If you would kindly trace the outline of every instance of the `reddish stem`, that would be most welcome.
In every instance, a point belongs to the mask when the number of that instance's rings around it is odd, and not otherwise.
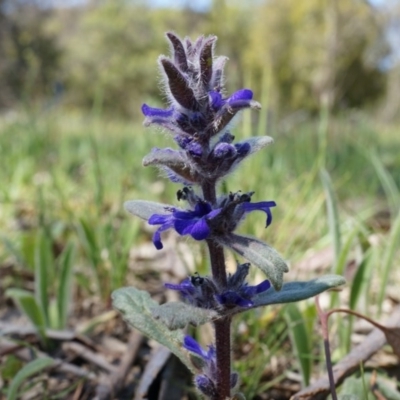
[[[318,314],[320,319],[321,325],[322,334],[324,342],[324,348],[326,360],[326,363],[332,398],[333,400],[337,400],[337,397],[332,364],[330,347],[328,325],[328,319],[330,314],[323,311],[320,306],[319,300],[319,296],[315,296],[315,301]]]
[[[214,322],[215,334],[216,361],[217,365],[217,392],[216,397],[212,400],[224,400],[230,397],[231,354],[231,318],[227,317]],[[222,247],[212,240],[206,240],[209,251],[212,275],[216,283],[222,288],[226,287],[227,281],[224,252]],[[202,185],[204,199],[213,205],[216,203],[216,193],[215,182]]]

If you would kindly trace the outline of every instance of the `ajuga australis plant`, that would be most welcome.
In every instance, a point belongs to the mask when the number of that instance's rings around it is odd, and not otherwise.
[[[272,224],[272,210],[277,204],[272,200],[253,202],[254,192],[232,192],[227,195],[218,195],[218,184],[246,158],[273,142],[269,136],[255,137],[236,142],[230,130],[235,117],[245,109],[260,109],[261,105],[253,99],[253,91],[243,88],[229,95],[224,90],[224,67],[228,57],[214,55],[216,36],[200,37],[194,42],[187,38],[182,40],[173,33],[166,33],[171,46],[171,57],[159,56],[159,63],[169,104],[165,109],[154,108],[146,104],[142,106],[146,126],[155,125],[170,133],[177,148],[155,148],[143,159],[143,165],[155,165],[173,182],[180,185],[176,195],[181,207],[142,200],[130,200],[124,205],[128,211],[156,227],[152,242],[157,249],[163,249],[163,232],[171,229],[183,236],[187,235],[197,241],[205,241],[208,248],[210,274],[203,276],[196,274],[188,277],[180,284],[165,283],[165,289],[179,291],[182,302],[171,302],[160,305],[152,299],[148,293],[131,287],[118,289],[113,294],[113,306],[122,312],[126,321],[146,335],[166,346],[193,372],[195,385],[204,397],[214,400],[230,399],[236,397],[241,378],[231,369],[231,322],[235,315],[256,307],[302,300],[344,283],[341,276],[326,276],[305,282],[283,282],[283,274],[289,271],[284,260],[275,249],[255,238],[236,234],[235,230],[248,213],[260,211],[266,214],[266,228]],[[213,325],[215,340],[204,350],[194,338],[184,335],[184,328],[189,324],[196,326],[209,322]],[[227,274],[224,254],[225,250],[232,251],[248,262],[238,263],[236,273]],[[260,268],[267,278],[258,285],[251,285],[246,281],[251,265]]]

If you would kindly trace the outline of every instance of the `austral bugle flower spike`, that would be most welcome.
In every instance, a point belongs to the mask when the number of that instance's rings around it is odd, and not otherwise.
[[[186,202],[181,207],[142,200],[132,200],[125,203],[126,210],[156,227],[152,242],[158,250],[163,249],[162,236],[164,231],[173,230],[181,236],[188,236],[197,241],[202,241],[208,246],[210,273],[204,276],[197,274],[189,276],[180,283],[165,283],[167,289],[178,291],[184,303],[156,304],[147,293],[131,288],[118,289],[113,295],[114,305],[133,326],[165,345],[184,362],[195,375],[194,384],[202,395],[212,400],[224,400],[232,398],[239,385],[239,375],[231,370],[230,326],[234,315],[252,308],[282,302],[299,301],[344,283],[341,277],[331,276],[305,282],[283,284],[283,275],[289,271],[286,263],[275,249],[255,238],[234,234],[235,230],[248,213],[259,210],[266,214],[265,227],[272,225],[272,210],[277,204],[272,200],[253,202],[254,192],[243,193],[239,191],[223,195],[217,194],[217,182],[227,177],[243,160],[274,141],[269,137],[253,137],[236,143],[231,131],[236,116],[245,109],[260,109],[260,104],[253,99],[253,91],[244,87],[227,96],[224,87],[224,68],[228,57],[214,55],[216,36],[200,37],[194,42],[187,38],[183,40],[170,31],[166,35],[171,45],[172,57],[159,56],[159,64],[164,80],[168,105],[164,108],[157,108],[144,104],[142,108],[146,126],[155,125],[170,133],[178,148],[153,149],[143,160],[144,166],[154,165],[161,169],[171,181],[181,185],[177,193],[177,201]],[[215,341],[205,351],[194,338],[184,335],[179,328],[188,323],[196,325],[210,321],[214,324]],[[236,273],[226,273],[224,250],[231,250],[251,263],[238,263]],[[266,279],[257,285],[251,285],[246,280],[252,263],[266,274]],[[179,312],[179,320],[173,315]]]

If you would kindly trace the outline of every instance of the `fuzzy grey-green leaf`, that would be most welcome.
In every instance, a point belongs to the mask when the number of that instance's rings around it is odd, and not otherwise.
[[[297,282],[291,282],[285,283],[279,292],[272,288],[253,297],[254,304],[252,308],[274,304],[280,304],[300,301],[317,295],[329,289],[344,285],[346,282],[342,276],[336,275],[326,275],[309,281]]]
[[[186,154],[182,151],[178,151],[168,148],[161,149],[159,148],[153,148],[151,152],[144,157],[143,162],[143,166],[154,165],[164,165],[170,167],[180,167],[186,163],[187,159]]]
[[[154,318],[163,322],[169,329],[174,330],[181,328],[182,329],[189,324],[197,326],[208,322],[219,315],[215,311],[192,306],[181,302],[170,302],[150,309]]]
[[[280,290],[283,283],[283,274],[288,272],[288,266],[278,252],[269,245],[254,238],[247,237],[234,234],[223,236],[216,238],[219,243],[233,250],[261,269],[270,281],[276,290]]]
[[[183,332],[180,330],[171,331],[161,320],[157,320],[152,314],[151,309],[159,307],[158,303],[154,301],[146,291],[142,291],[132,287],[126,287],[115,290],[112,294],[113,307],[121,312],[126,322],[140,331],[145,335],[155,340],[169,349],[174,354],[194,373],[196,373],[195,369],[190,360],[189,352],[182,347],[184,336]]]
[[[147,221],[153,214],[168,214],[168,211],[165,210],[174,206],[154,202],[142,200],[131,200],[124,203],[124,208],[130,213],[143,219]]]
[[[243,143],[248,143],[250,146],[250,151],[248,155],[256,152],[273,143],[274,141],[271,137],[267,136],[255,136],[240,142],[239,141],[238,145],[245,144]]]
[[[153,165],[163,169],[165,166],[180,176],[186,181],[190,184],[197,183],[198,179],[196,172],[190,168],[190,164],[188,159],[186,155],[183,151],[178,151],[167,148],[163,149],[154,148],[149,154],[144,157],[143,162],[143,166]]]

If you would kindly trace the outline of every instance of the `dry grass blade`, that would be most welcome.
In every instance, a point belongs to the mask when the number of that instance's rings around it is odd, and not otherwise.
[[[101,353],[91,351],[90,349],[83,345],[79,343],[73,342],[65,342],[62,346],[65,353],[70,354],[72,353],[75,357],[79,357],[84,359],[90,363],[97,366],[110,373],[114,372],[117,368],[115,366],[109,363]]]

